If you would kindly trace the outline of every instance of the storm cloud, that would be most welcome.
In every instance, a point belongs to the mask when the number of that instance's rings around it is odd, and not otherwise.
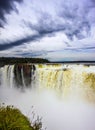
[[[54,17],[51,13],[51,12],[44,11],[44,12],[39,9],[40,17],[38,19],[36,24],[32,24],[32,22],[29,23],[30,28],[33,30],[33,29],[39,33],[41,34],[42,33],[51,32],[51,36],[52,34],[52,32],[61,31],[63,31],[71,41],[75,36],[78,39],[82,39],[90,35],[91,28],[94,23],[95,26],[95,15],[94,17],[95,6],[93,2],[89,0],[88,0],[87,4],[85,0],[79,2],[75,0],[73,0],[73,2],[71,0],[68,1],[64,0],[62,1],[64,2],[61,1],[60,5],[59,3],[59,8],[56,4],[55,9],[56,14]],[[70,4],[71,2],[72,2],[72,4]]]
[[[34,56],[39,55],[40,57],[42,53],[38,53],[42,51],[45,55],[49,53],[54,52],[58,53],[62,51],[66,54],[66,50],[69,54],[69,50],[76,52],[78,51],[83,52],[81,51],[88,52],[88,50],[91,54],[91,50],[95,49],[95,15],[94,16],[95,8],[95,0],[58,0],[60,1],[52,0],[47,0],[49,1],[41,0],[27,0],[29,1],[23,0],[24,1],[20,0],[9,0],[6,2],[2,0],[1,0],[0,11],[0,26],[4,27],[5,28],[1,30],[0,39],[0,51],[5,52],[9,50],[16,53],[19,50],[21,56],[26,56],[24,55],[30,56]],[[12,10],[18,11],[18,14],[13,12]],[[22,4],[18,4],[15,2],[22,2]],[[7,16],[6,18],[6,14],[10,14]],[[4,22],[8,22],[5,25]],[[25,48],[27,49],[24,53]]]
[[[6,22],[7,22],[5,16],[7,14],[11,14],[9,13],[13,10],[17,11],[15,4],[15,2],[22,2],[22,0],[0,0],[0,27],[3,27],[3,23]]]

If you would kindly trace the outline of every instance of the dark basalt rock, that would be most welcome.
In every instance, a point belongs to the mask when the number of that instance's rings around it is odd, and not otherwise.
[[[34,80],[35,76],[34,76],[36,68],[35,65],[23,64],[16,64],[14,68],[14,80],[17,87],[20,87],[23,86],[21,87],[28,86],[26,87],[30,86],[32,81]]]

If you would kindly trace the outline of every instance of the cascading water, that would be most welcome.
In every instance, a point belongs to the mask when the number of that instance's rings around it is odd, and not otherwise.
[[[32,105],[34,106],[38,115],[40,114],[44,119],[43,120],[43,125],[48,127],[48,130],[80,130],[95,130],[95,126],[93,121],[95,120],[95,69],[95,65],[72,64],[17,64],[15,65],[6,65],[0,68],[0,102],[3,102],[7,104],[11,104],[17,106],[21,111],[27,115],[26,111],[28,112]],[[31,119],[31,113],[29,116]],[[20,91],[20,90],[24,90],[25,91]]]
[[[24,87],[31,86],[31,83],[34,79],[34,73],[33,66],[35,65],[5,65],[5,66],[0,68],[0,80],[1,86],[13,87],[11,86],[16,87]]]
[[[0,76],[1,86],[2,86],[5,87],[3,86],[12,87],[13,83],[14,75],[13,76],[14,65],[9,66],[5,65],[4,67],[0,68]]]
[[[24,88],[36,86],[41,89],[46,88],[51,89],[62,95],[64,97],[66,97],[66,95],[82,96],[84,95],[85,97],[90,99],[94,101],[95,99],[94,93],[95,89],[95,66],[81,65],[72,65],[56,64],[52,65],[48,64],[45,65],[41,64],[30,65],[26,64],[20,64],[16,65],[5,65],[5,66],[0,68],[0,78],[1,86],[15,87]]]
[[[94,93],[95,89],[95,66],[83,65],[66,65],[61,64],[57,65],[38,65],[36,66],[37,70],[38,77],[39,83],[39,87],[43,88],[44,87],[52,89],[58,92],[59,92],[59,94],[63,95],[64,99],[65,98],[67,94],[68,97],[69,95],[71,99],[74,95],[74,97],[83,97],[83,96],[88,99],[94,101],[95,99]]]

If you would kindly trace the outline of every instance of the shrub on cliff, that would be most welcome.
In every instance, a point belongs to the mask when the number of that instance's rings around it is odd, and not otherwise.
[[[28,118],[21,113],[18,109],[13,107],[14,106],[5,106],[7,107],[3,106],[0,106],[0,130],[41,130],[42,125],[41,122],[37,121],[35,121],[35,123],[31,125],[31,124]]]

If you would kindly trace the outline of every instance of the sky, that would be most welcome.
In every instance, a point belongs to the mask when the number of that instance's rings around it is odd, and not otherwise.
[[[51,61],[84,61],[86,60],[91,61],[95,60],[95,6],[95,0],[0,0],[0,57],[26,57],[43,58],[47,59]]]

